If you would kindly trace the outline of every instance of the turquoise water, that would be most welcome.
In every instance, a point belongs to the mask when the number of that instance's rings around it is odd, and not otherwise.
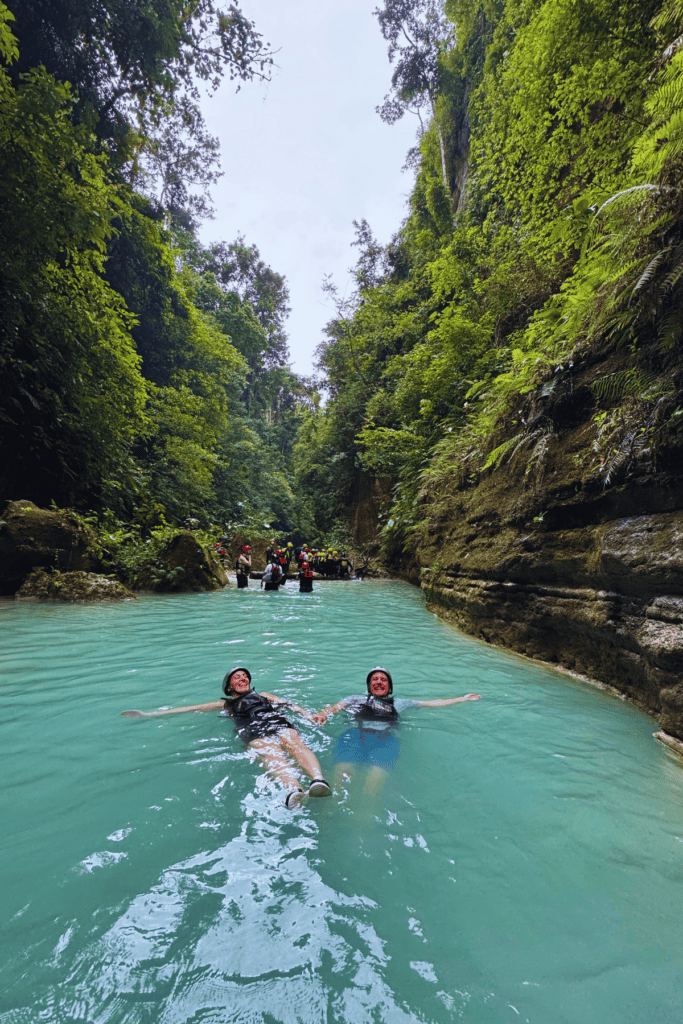
[[[0,743],[3,753],[0,967],[0,1024],[208,1024],[469,1022],[473,1024],[612,1024],[679,1021],[683,1004],[683,766],[651,736],[656,723],[632,707],[598,690],[457,634],[425,611],[420,591],[399,582],[318,585],[313,595],[243,591],[147,598],[113,607],[0,603]],[[235,737],[231,723],[211,713],[142,720],[121,718],[119,711],[217,700],[225,669],[242,662],[251,667],[256,685],[315,708],[362,689],[366,671],[379,662],[393,671],[396,695],[427,699],[479,691],[482,701],[404,713],[401,756],[384,789],[370,798],[359,775],[332,796],[291,813]],[[330,777],[333,739],[349,726],[340,714],[322,730],[302,722],[302,733]]]

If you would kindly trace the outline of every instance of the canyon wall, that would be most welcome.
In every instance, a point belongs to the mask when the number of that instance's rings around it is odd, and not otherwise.
[[[552,389],[540,389],[521,403],[519,414],[528,431],[538,421],[548,424],[545,456],[540,472],[530,466],[528,449],[505,465],[480,473],[477,480],[442,488],[426,502],[427,522],[407,568],[408,576],[423,587],[431,609],[468,633],[535,658],[560,665],[613,687],[657,718],[664,733],[683,740],[683,447],[680,434],[671,428],[671,399],[660,429],[650,432],[649,445],[617,440],[603,455],[596,454],[596,437],[599,427],[593,386],[611,367],[596,359],[563,374]],[[615,415],[652,417],[653,402],[628,400]],[[605,480],[605,460],[615,464],[611,480]],[[670,396],[680,392],[680,386],[670,385]]]

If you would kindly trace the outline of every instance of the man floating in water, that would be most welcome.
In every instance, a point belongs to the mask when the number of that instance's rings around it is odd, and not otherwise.
[[[350,780],[357,767],[368,767],[368,772],[365,785],[366,795],[375,795],[387,779],[389,771],[394,767],[400,751],[400,740],[396,732],[400,711],[416,706],[437,707],[481,699],[479,694],[467,694],[461,697],[428,700],[394,699],[392,676],[385,668],[377,667],[369,672],[366,680],[367,694],[349,696],[313,715],[313,720],[322,725],[331,717],[343,710],[353,715],[356,724],[341,735],[336,744],[334,759],[337,764],[334,785],[336,790],[343,779]]]
[[[266,770],[288,790],[284,804],[290,809],[299,805],[307,795],[311,797],[325,797],[331,795],[331,789],[322,776],[321,767],[315,755],[303,742],[297,728],[276,707],[280,705],[287,706],[313,722],[314,716],[303,708],[270,693],[259,693],[251,687],[251,674],[247,668],[237,667],[228,672],[223,681],[224,699],[209,703],[147,713],[135,710],[121,712],[125,717],[144,717],[189,712],[220,710],[235,721],[236,731],[251,749],[255,750]],[[311,783],[306,795],[299,778],[287,755],[310,777]]]

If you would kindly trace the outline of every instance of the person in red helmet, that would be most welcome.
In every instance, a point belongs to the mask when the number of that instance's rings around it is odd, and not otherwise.
[[[241,549],[236,562],[236,576],[238,589],[248,587],[249,574],[251,570],[252,561],[251,556],[251,546],[245,543]]]
[[[393,681],[389,670],[379,666],[369,672],[366,679],[366,694],[349,696],[313,715],[313,720],[322,725],[331,717],[343,710],[354,719],[354,726],[339,736],[334,753],[336,765],[335,788],[343,778],[350,780],[357,768],[363,766],[368,768],[365,790],[367,795],[376,794],[387,779],[389,771],[394,767],[400,751],[400,739],[397,734],[400,712],[411,707],[438,707],[481,699],[479,694],[468,694],[458,697],[428,700],[417,700],[393,697]]]
[[[301,566],[301,570],[298,575],[299,581],[299,591],[303,593],[309,593],[313,591],[313,578],[314,574],[308,561],[304,561]]]
[[[135,710],[121,712],[124,717],[146,717],[191,712],[220,711],[235,722],[235,730],[248,746],[256,751],[265,769],[287,789],[285,804],[290,810],[301,804],[305,797],[325,797],[331,795],[331,788],[324,779],[318,759],[302,740],[298,728],[284,716],[279,707],[287,707],[313,722],[313,715],[302,707],[268,692],[258,693],[252,686],[251,672],[246,668],[239,665],[228,672],[223,679],[224,698],[215,702],[147,713]],[[309,777],[311,781],[307,794],[301,784],[299,774],[291,763],[290,757]]]

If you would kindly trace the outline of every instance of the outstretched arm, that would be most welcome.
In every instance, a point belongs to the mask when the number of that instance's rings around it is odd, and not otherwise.
[[[179,713],[190,712],[199,712],[223,709],[224,704],[223,700],[209,703],[183,707],[160,711],[148,712],[144,712],[137,710],[128,710],[121,713],[123,717],[145,717],[160,716]]]
[[[328,717],[332,717],[342,710],[348,702],[346,699],[342,699],[342,700],[334,704],[328,706],[313,715],[313,720],[319,724],[324,724],[327,720]]]
[[[299,705],[270,693],[262,692],[261,695],[265,697],[274,704],[284,705],[305,717],[311,721],[315,721],[315,716],[310,712]]]
[[[446,699],[437,699],[426,701],[416,701],[415,704],[422,706],[444,706],[462,702],[481,699],[480,694],[467,694],[461,697]]]

